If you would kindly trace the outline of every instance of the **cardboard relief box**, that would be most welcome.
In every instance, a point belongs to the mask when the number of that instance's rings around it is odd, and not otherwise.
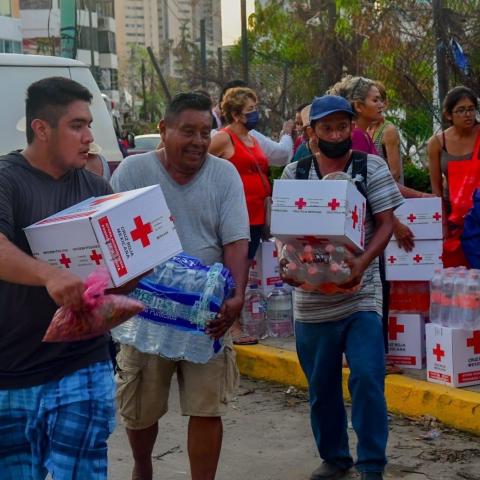
[[[442,255],[443,244],[442,219],[442,207],[440,198],[417,198],[415,199],[405,199],[404,203],[395,211],[395,215],[401,222],[409,227],[414,235],[415,245],[413,252],[407,252],[399,247],[395,239],[391,239],[385,250],[386,268],[386,278],[390,281],[430,281],[436,269],[443,268]]]
[[[171,215],[159,185],[100,197],[93,197],[25,228],[25,233],[34,257],[44,261],[58,268],[67,269],[84,279],[101,264],[106,267],[110,275],[112,285],[120,286],[181,252],[182,248]]]
[[[443,235],[442,228],[442,202],[440,197],[433,197],[431,198],[421,198],[405,199],[403,204],[395,210],[395,215],[401,222],[409,227],[412,231],[416,240],[435,240],[442,239]]]
[[[344,180],[276,180],[273,187],[271,229],[272,235],[286,243],[320,245],[332,242],[344,245],[357,252],[363,251],[365,244],[365,230],[366,200],[351,181]]]
[[[424,368],[426,359],[425,342],[425,320],[423,316],[419,314],[407,314],[390,312],[388,323],[388,352],[387,359],[397,365],[407,368],[420,369]]]
[[[442,258],[443,240],[416,240],[414,248],[411,252],[407,252],[398,246],[396,241],[394,240],[389,242],[385,250],[386,278],[389,281],[429,281],[433,277],[435,270],[443,268]]]
[[[256,283],[262,290],[265,295],[268,295],[274,288],[276,283],[281,282],[280,272],[277,252],[275,242],[268,241],[260,243],[260,244],[255,257],[252,263],[249,274],[249,284]],[[290,286],[285,284],[283,287],[290,291]]]
[[[426,329],[427,371],[427,380],[431,382],[457,387],[462,387],[480,384],[480,330],[470,330],[454,329],[434,324],[427,324]]]

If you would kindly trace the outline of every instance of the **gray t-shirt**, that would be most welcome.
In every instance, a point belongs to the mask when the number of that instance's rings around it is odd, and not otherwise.
[[[294,308],[296,320],[304,322],[321,322],[341,320],[359,311],[374,311],[382,315],[382,291],[377,257],[369,266],[364,273],[361,288],[355,293],[327,295],[316,292],[307,292],[297,287],[295,294]],[[403,199],[385,161],[378,156],[369,154],[367,162],[367,199],[373,215],[391,209],[395,209],[403,203]],[[365,241],[367,246],[375,231],[373,217],[367,209],[365,232]],[[294,162],[285,167],[281,179],[295,179],[296,170],[298,162]],[[313,162],[308,176],[310,180],[319,180]],[[351,164],[347,171],[351,176],[352,170]]]
[[[205,162],[194,178],[187,184],[181,185],[174,181],[162,164],[155,151],[142,154],[129,156],[122,161],[112,176],[111,184],[115,192],[124,191],[159,184],[163,192],[172,215],[185,253],[200,259],[204,263],[209,265],[215,262],[223,262],[223,246],[242,239],[249,239],[249,222],[243,186],[238,172],[231,163],[208,154]]]

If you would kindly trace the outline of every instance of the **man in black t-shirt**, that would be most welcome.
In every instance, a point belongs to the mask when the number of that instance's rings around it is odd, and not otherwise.
[[[2,480],[26,478],[43,479],[49,471],[54,478],[107,479],[107,439],[114,426],[114,385],[106,335],[89,340],[65,343],[42,343],[42,338],[58,306],[81,306],[84,287],[81,279],[65,270],[60,270],[32,257],[23,228],[87,198],[112,193],[109,185],[100,177],[84,169],[88,156],[89,145],[93,140],[90,128],[92,119],[89,107],[93,95],[77,82],[61,77],[52,77],[35,82],[28,88],[26,103],[26,126],[27,146],[22,152],[13,152],[0,158],[0,469]]]

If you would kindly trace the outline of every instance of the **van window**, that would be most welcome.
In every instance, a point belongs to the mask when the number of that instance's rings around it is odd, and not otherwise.
[[[24,132],[19,132],[16,128],[17,122],[25,116],[25,104],[26,90],[30,84],[45,77],[56,76],[70,77],[68,68],[60,67],[37,67],[33,68],[29,67],[0,65],[0,90],[2,93],[2,113],[0,135],[0,154],[4,154],[16,149],[23,149],[26,145],[26,137]]]

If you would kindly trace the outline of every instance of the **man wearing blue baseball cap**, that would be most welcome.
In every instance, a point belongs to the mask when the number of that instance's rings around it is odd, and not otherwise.
[[[404,201],[383,159],[352,150],[351,136],[354,113],[348,101],[340,96],[326,95],[314,98],[310,113],[311,125],[318,139],[318,151],[310,156],[288,165],[282,174],[283,179],[304,179],[317,180],[332,172],[344,171],[357,180],[357,188],[367,199],[367,211],[365,229],[365,251],[350,261],[351,276],[341,287],[347,290],[357,286],[356,291],[328,295],[296,288],[294,299],[295,325],[297,352],[309,385],[312,430],[323,463],[312,473],[311,480],[341,479],[354,464],[349,449],[347,429],[347,418],[342,396],[342,353],[346,355],[350,369],[349,388],[352,400],[352,424],[358,438],[357,459],[356,466],[363,480],[381,480],[387,460],[385,453],[388,435],[387,413],[384,392],[385,365],[381,315],[382,311],[382,291],[377,260],[391,237],[393,229],[393,211]]]

